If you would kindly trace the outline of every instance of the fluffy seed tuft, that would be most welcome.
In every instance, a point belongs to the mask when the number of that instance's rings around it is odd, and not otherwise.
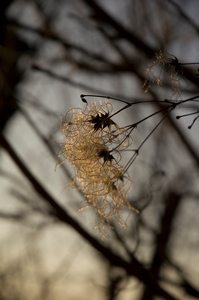
[[[95,103],[86,104],[86,109],[74,109],[69,111],[67,115],[69,121],[63,124],[63,131],[65,136],[64,149],[64,156],[74,167],[75,171],[74,182],[81,190],[88,205],[94,208],[100,220],[104,223],[108,223],[118,216],[121,210],[125,208],[129,208],[138,211],[132,208],[127,199],[127,195],[126,182],[123,168],[115,158],[112,149],[118,147],[117,152],[121,148],[123,149],[128,146],[127,142],[124,143],[124,133],[110,117],[109,111],[112,107],[110,103],[97,104]]]

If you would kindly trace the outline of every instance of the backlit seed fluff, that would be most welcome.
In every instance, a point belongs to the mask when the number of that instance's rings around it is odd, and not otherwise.
[[[88,205],[94,208],[101,221],[105,222],[109,222],[119,214],[122,209],[127,208],[132,209],[136,211],[136,209],[132,208],[127,199],[126,178],[123,168],[115,157],[115,152],[119,153],[121,149],[128,147],[128,142],[124,130],[119,127],[109,116],[109,112],[112,108],[110,103],[97,104],[95,103],[90,103],[83,109],[73,109],[68,112],[66,116],[67,120],[63,125],[63,131],[65,136],[64,147],[63,151],[65,159],[69,161],[73,166],[75,170],[74,182],[81,190]]]

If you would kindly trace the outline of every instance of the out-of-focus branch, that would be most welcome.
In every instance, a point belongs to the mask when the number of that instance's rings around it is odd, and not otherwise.
[[[67,84],[71,85],[71,86],[76,88],[80,88],[85,91],[89,91],[94,93],[97,94],[107,94],[107,92],[102,90],[103,89],[98,89],[91,86],[92,85],[87,85],[83,83],[79,82],[76,81],[65,76],[60,75],[56,74],[50,70],[44,67],[38,66],[39,65],[34,65],[32,66],[33,70],[41,72],[52,78],[64,83]],[[121,95],[113,95],[113,93],[111,93],[111,95],[116,97],[120,98],[124,97]]]
[[[131,31],[130,31],[126,28],[117,20],[103,8],[100,4],[93,0],[84,0],[85,3],[92,9],[94,13],[94,17],[98,20],[98,19],[110,25],[115,29],[117,30],[120,35],[121,33],[121,37],[127,39],[130,43],[141,51],[146,55],[150,57],[153,57],[155,52],[156,52],[154,48],[146,43],[138,37]]]
[[[173,296],[168,292],[161,287],[156,283],[148,270],[144,268],[140,262],[135,258],[132,257],[130,263],[122,258],[112,250],[108,248],[101,243],[94,237],[87,232],[61,205],[55,200],[33,175],[24,163],[19,157],[4,136],[0,133],[0,144],[1,146],[15,163],[27,179],[31,185],[44,202],[50,206],[52,213],[59,221],[64,223],[71,227],[79,234],[95,249],[106,259],[113,265],[117,266],[125,270],[129,275],[137,277],[140,281],[149,286],[154,290],[154,294],[159,295],[168,300],[177,300],[177,298]]]
[[[172,0],[168,0],[169,3],[174,7],[175,7],[175,8],[177,12],[180,16],[182,18],[198,33],[199,33],[199,26],[183,11],[179,4]]]
[[[90,72],[111,73],[115,71],[120,72],[128,72],[134,66],[135,68],[135,62],[132,61],[127,64],[123,63],[118,64],[110,61],[105,57],[88,50],[78,45],[76,45],[65,40],[60,36],[52,31],[48,31],[43,29],[33,27],[27,24],[22,24],[17,20],[9,19],[7,23],[11,26],[15,26],[18,28],[40,36],[40,37],[54,41],[58,43],[64,47],[68,51],[67,56],[63,57],[68,61],[77,65],[78,69]],[[72,52],[73,50],[78,51],[83,56],[83,60],[74,56]],[[99,62],[99,67],[98,65]]]
[[[172,191],[167,195],[167,196],[165,200],[165,209],[161,219],[160,230],[160,231],[157,236],[155,245],[156,245],[155,251],[152,260],[150,271],[154,279],[154,280],[158,282],[160,277],[160,272],[165,262],[167,256],[168,246],[170,239],[171,236],[173,223],[175,219],[182,197],[183,196]],[[141,298],[143,300],[150,300],[154,299],[154,293],[150,286],[145,286],[145,289],[143,294]]]
[[[20,98],[15,96],[15,98],[17,101],[19,107],[23,107],[25,105],[26,107],[26,105],[36,110],[45,115],[48,115],[48,117],[56,119],[58,118],[58,113],[57,113],[51,109],[50,109],[43,104],[41,100],[42,99],[38,99],[34,96],[28,92],[23,90],[22,89],[23,95],[22,97],[20,94]]]
[[[57,158],[57,154],[56,156],[55,151],[51,143],[50,143],[48,138],[44,136],[36,125],[28,114],[23,108],[19,107],[19,110],[29,124],[47,148],[47,149],[53,158],[55,159]],[[64,173],[69,179],[71,179],[71,175],[67,168],[65,168],[63,164],[61,166]]]
[[[39,137],[46,147],[49,153],[51,154],[52,158],[57,159],[57,154],[56,154],[54,149],[51,143],[50,143],[48,138],[44,136],[36,125],[31,118],[22,107],[19,106],[19,110],[22,114],[26,120],[35,132],[37,135]],[[67,168],[64,164],[62,164],[60,165],[63,171],[66,176],[67,177],[71,180],[72,180],[72,176],[71,174]],[[77,185],[76,187],[79,193],[83,196],[83,194],[81,190]]]
[[[10,221],[15,221],[20,222],[24,220],[25,218],[26,220],[27,214],[24,212],[14,213],[2,212],[1,210],[0,215],[0,219],[2,219]]]
[[[27,24],[24,24],[17,20],[9,18],[7,21],[8,23],[8,25],[18,27],[16,28],[21,29],[27,31],[31,33],[36,34],[41,37],[58,43],[63,46],[66,50],[75,50],[79,52],[89,58],[91,58],[98,61],[106,63],[110,63],[109,61],[105,59],[105,57],[94,53],[89,51],[78,45],[73,44],[65,40],[60,36],[58,34],[51,31],[44,30],[39,28],[33,27]]]
[[[195,286],[193,284],[187,276],[181,267],[175,263],[169,258],[167,258],[167,263],[176,271],[180,278],[181,279],[177,281],[179,282],[174,284],[176,285],[183,289],[186,293],[188,295],[197,299],[199,298],[199,288],[198,288]],[[170,283],[174,283],[172,282],[167,282]]]

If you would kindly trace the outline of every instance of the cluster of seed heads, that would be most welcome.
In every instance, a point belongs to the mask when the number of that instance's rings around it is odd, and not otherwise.
[[[75,170],[74,182],[81,190],[88,205],[92,207],[96,210],[97,215],[103,222],[108,223],[114,218],[119,215],[120,211],[126,208],[137,211],[134,207],[131,206],[127,199],[127,177],[124,173],[124,169],[120,164],[120,151],[124,150],[128,146],[129,142],[127,137],[125,137],[125,131],[116,124],[111,118],[109,112],[112,108],[110,103],[106,102],[101,104],[92,103],[86,104],[85,109],[72,109],[67,114],[67,122],[64,123],[63,130],[65,136],[64,149],[64,156],[73,166]]]

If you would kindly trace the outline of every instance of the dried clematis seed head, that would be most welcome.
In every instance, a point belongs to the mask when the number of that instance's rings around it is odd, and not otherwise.
[[[110,117],[109,111],[112,106],[108,103],[97,104],[95,103],[87,103],[85,109],[74,109],[69,111],[67,115],[68,121],[63,124],[63,130],[65,137],[63,153],[65,158],[73,165],[75,172],[74,178],[75,186],[79,187],[88,205],[92,207],[96,212],[98,217],[101,221],[106,223],[118,217],[121,210],[130,207],[127,197],[126,182],[123,168],[114,157],[114,150],[108,149],[117,149],[117,153],[125,148],[124,140],[127,139],[124,132]],[[129,143],[125,143],[127,148]]]

